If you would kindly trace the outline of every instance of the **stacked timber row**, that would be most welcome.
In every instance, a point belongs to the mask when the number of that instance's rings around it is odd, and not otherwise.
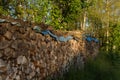
[[[73,65],[77,68],[80,68],[84,66],[84,59],[86,55],[85,42],[86,41],[82,40],[81,32],[79,32],[80,37],[76,40],[77,39],[72,39],[66,42],[62,42],[54,40],[51,36],[47,35],[45,35],[45,36],[39,33],[37,33],[31,28],[34,26],[30,26],[27,22],[15,20],[11,19],[12,20],[0,18],[0,23],[0,80],[44,80],[47,78],[52,78],[63,75],[66,71],[67,72],[70,66]],[[75,35],[76,33],[69,32],[66,34],[70,35],[71,33]],[[56,31],[60,33],[62,32]],[[53,33],[56,34],[58,33]]]

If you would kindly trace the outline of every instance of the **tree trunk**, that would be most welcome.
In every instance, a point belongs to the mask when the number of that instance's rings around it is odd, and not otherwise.
[[[84,30],[86,29],[86,11],[84,11],[83,14],[83,18],[81,24],[81,29]]]
[[[109,48],[108,44],[109,44],[108,36],[109,38],[109,9],[107,8],[109,8],[108,4],[109,4],[108,0],[106,0],[106,12],[107,16],[106,29],[106,39],[107,47],[106,45],[106,50],[107,52]]]
[[[83,21],[84,19],[83,24],[83,30],[87,29],[86,28],[86,11],[85,11],[84,15],[83,18],[84,16]]]

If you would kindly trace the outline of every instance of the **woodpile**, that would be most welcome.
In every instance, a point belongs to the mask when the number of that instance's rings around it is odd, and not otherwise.
[[[3,22],[2,20],[0,23],[0,80],[44,80],[47,78],[55,78],[55,77],[63,75],[68,70],[71,65],[73,65],[77,68],[80,68],[84,66],[84,54],[86,54],[84,50],[85,50],[85,44],[84,40],[80,39],[81,40],[75,40],[73,39],[66,42],[62,42],[56,41],[51,37],[48,35],[44,36],[39,33],[35,33],[30,26],[26,25],[27,23],[21,21],[21,24],[19,21],[16,23],[17,20],[6,20],[4,21],[2,17]],[[83,37],[80,34],[81,38]],[[69,36],[69,31],[68,34]]]

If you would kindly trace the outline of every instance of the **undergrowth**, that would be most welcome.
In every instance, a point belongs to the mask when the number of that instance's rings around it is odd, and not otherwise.
[[[93,59],[89,58],[85,64],[85,65],[84,69],[79,70],[75,71],[75,70],[72,66],[72,69],[71,67],[68,73],[64,74],[64,77],[60,77],[57,79],[55,80],[120,80],[120,54],[119,52],[113,53],[109,53],[101,52],[96,59]]]

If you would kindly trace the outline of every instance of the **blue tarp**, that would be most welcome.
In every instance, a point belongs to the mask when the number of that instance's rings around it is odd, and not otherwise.
[[[96,38],[94,38],[90,36],[86,36],[86,41],[90,42],[93,41],[97,43],[100,41]]]
[[[57,40],[65,42],[72,39],[74,38],[71,36],[69,36],[65,37],[61,36],[57,38],[59,39]]]
[[[49,35],[53,38],[58,41],[65,42],[72,39],[74,38],[71,36],[63,37],[65,36],[57,36],[50,31],[48,30],[41,31],[40,27],[38,26],[36,26],[32,29],[39,33],[43,34],[44,35]],[[85,40],[89,42],[93,41],[97,43],[100,41],[96,38],[92,37],[89,35],[85,35]],[[84,35],[83,34],[83,36],[84,36]]]
[[[62,36],[59,37],[55,35],[48,30],[43,30],[45,31],[41,31],[41,34],[46,35],[48,34],[53,38],[58,41],[65,42],[72,39],[74,38],[71,36],[64,37]]]

